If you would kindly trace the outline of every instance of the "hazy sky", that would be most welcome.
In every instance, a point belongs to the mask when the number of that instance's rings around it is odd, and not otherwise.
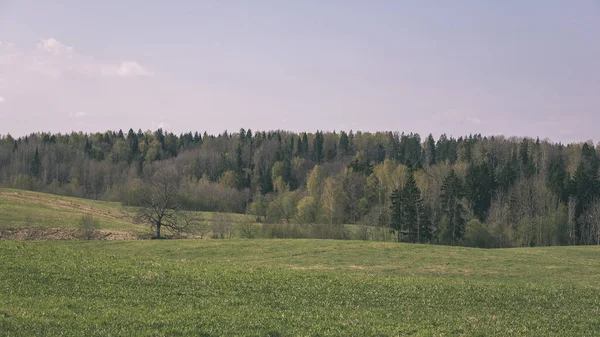
[[[164,1],[0,0],[0,134],[22,135],[37,131],[67,132],[72,130],[99,131],[110,129],[154,129],[160,126],[177,133],[190,130],[214,133],[241,128],[301,130],[381,130],[460,135],[473,133],[547,137],[557,141],[600,140],[600,0],[456,1],[351,1],[345,0],[259,1],[216,1],[184,0]]]

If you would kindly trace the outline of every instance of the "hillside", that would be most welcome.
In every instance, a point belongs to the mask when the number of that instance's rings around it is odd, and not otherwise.
[[[78,223],[82,216],[89,214],[98,220],[100,230],[114,238],[134,238],[138,235],[148,231],[146,227],[134,224],[128,214],[124,211],[119,203],[113,203],[77,198],[66,197],[28,191],[5,189],[0,189],[0,230],[5,237],[16,238],[23,238],[23,236],[36,236],[41,239],[52,239],[71,238],[75,233]]]
[[[223,240],[63,241],[21,242],[0,240],[0,276],[0,335],[11,336],[38,335],[91,336],[342,336],[393,336],[402,335],[425,336],[589,336],[599,334],[600,280],[600,247],[560,247],[488,250],[424,245],[351,241],[305,240]]]
[[[152,233],[146,225],[134,223],[133,218],[135,208],[122,206],[121,203],[100,201],[78,198],[68,197],[29,191],[9,189],[0,189],[0,238],[25,240],[30,239],[77,239],[79,222],[83,215],[92,215],[98,222],[102,239],[127,239],[150,238]],[[213,216],[212,212],[192,212],[201,224],[208,225]],[[227,214],[228,219],[235,225],[245,219],[254,219],[240,214]]]

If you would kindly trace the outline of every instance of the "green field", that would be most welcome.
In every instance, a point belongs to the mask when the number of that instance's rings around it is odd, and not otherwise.
[[[565,247],[489,250],[422,245],[351,241],[301,240],[219,240],[55,241],[24,242],[0,240],[0,336],[366,336],[600,336],[600,247]]]
[[[600,247],[561,247],[489,250],[436,246],[358,241],[300,240],[154,240],[88,241],[74,240],[79,220],[86,214],[91,214],[98,220],[101,230],[116,239],[149,238],[151,233],[147,226],[132,223],[132,211],[118,204],[0,188],[0,238],[21,229],[42,228],[44,234],[36,238],[16,236],[20,241],[0,240],[0,336],[369,336],[600,336]],[[198,218],[208,224],[214,214],[197,212]],[[243,222],[245,215],[228,215],[233,224]]]

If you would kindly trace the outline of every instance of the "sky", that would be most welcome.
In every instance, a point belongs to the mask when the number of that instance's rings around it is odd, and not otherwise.
[[[160,127],[176,133],[192,131],[215,133],[243,129],[304,131],[343,130],[416,132],[459,136],[469,134],[541,137],[562,142],[600,140],[600,0],[455,1],[369,0],[235,1],[181,0],[167,1],[117,0],[93,1],[67,0],[0,0],[0,134],[23,135],[40,131],[56,132],[155,129]]]

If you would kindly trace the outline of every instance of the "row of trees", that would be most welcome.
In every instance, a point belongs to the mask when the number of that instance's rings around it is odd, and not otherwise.
[[[55,134],[39,133],[15,139],[9,135],[0,137],[0,185],[88,198],[118,201],[139,207],[147,201],[140,195],[158,166],[170,168],[177,178],[177,206],[183,209],[254,214],[260,222],[294,224],[319,232],[322,237],[341,238],[348,237],[344,224],[357,224],[364,238],[499,247],[538,245],[598,244],[600,240],[600,188],[598,151],[591,142],[565,145],[535,139],[471,136],[456,138],[443,135],[436,140],[430,135],[422,140],[419,134],[344,132],[293,133],[284,131],[256,132],[243,129],[236,133],[224,132],[218,135],[188,133],[177,135],[161,129],[154,131]]]

